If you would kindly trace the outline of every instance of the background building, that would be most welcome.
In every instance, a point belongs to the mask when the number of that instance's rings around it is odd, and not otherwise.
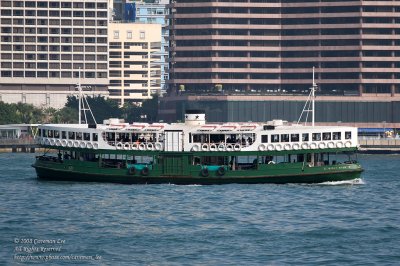
[[[66,96],[75,93],[75,86],[78,81],[79,68],[82,76],[81,83],[95,94],[107,95],[108,75],[107,66],[108,62],[107,37],[108,11],[108,0],[94,0],[78,1],[72,0],[52,1],[1,0],[0,5],[1,48],[0,83],[0,100],[7,102],[24,102],[36,105],[45,105],[57,108],[62,107],[66,101]]]
[[[153,1],[144,1],[136,2],[136,21],[142,23],[160,24],[162,28],[161,29],[161,48],[157,55],[159,55],[160,59],[159,61],[154,63],[161,65],[161,94],[165,94],[167,90],[165,85],[165,81],[169,79],[168,68],[169,62],[168,64],[169,38],[168,21],[169,21],[167,16],[168,12],[166,5],[168,1],[158,0]]]
[[[171,119],[180,119],[181,113],[174,106],[185,97],[188,106],[215,100],[222,107],[224,101],[235,101],[226,95],[242,95],[236,99],[239,103],[237,120],[242,121],[263,119],[270,117],[292,120],[294,118],[278,103],[284,101],[301,102],[304,97],[298,95],[308,93],[308,89],[312,82],[312,67],[316,66],[316,80],[320,89],[317,95],[329,95],[327,99],[319,96],[319,100],[332,103],[331,110],[339,110],[343,101],[353,106],[347,112],[357,112],[364,109],[360,103],[367,103],[368,108],[373,108],[375,115],[365,114],[351,118],[335,115],[319,116],[320,122],[332,122],[341,121],[375,123],[395,121],[395,107],[399,99],[400,85],[400,54],[399,50],[400,28],[400,2],[396,1],[267,1],[252,0],[246,1],[195,1],[177,0],[170,4],[170,82],[170,93],[174,94],[179,90],[184,95],[163,100],[163,113]],[[273,102],[271,111],[273,115],[249,116],[243,108],[250,108],[259,100]],[[221,112],[220,118],[228,121],[234,117]],[[206,94],[214,94],[212,100],[207,98]],[[215,109],[210,116],[218,116]]]
[[[156,54],[160,59],[157,61],[152,63],[154,66],[159,65],[161,69],[161,88],[160,93],[161,95],[166,93],[165,81],[169,78],[168,70],[169,62],[168,64],[169,31],[167,27],[169,21],[167,16],[168,12],[168,8],[165,6],[170,2],[167,0],[149,0],[145,1],[139,0],[134,1],[134,0],[129,1],[125,0],[113,0],[113,22],[131,23],[135,22],[149,24],[160,24],[162,28],[161,33],[161,49]]]
[[[134,102],[139,103],[146,99],[150,99],[152,95],[160,92],[160,83],[161,76],[159,64],[154,64],[155,61],[159,61],[159,55],[157,55],[161,48],[161,24],[124,23],[109,23],[109,72],[110,82],[109,91],[111,99],[117,99],[121,106],[127,102]]]
[[[171,73],[176,74],[170,83],[174,85],[184,85],[187,91],[203,91],[212,90],[217,84],[221,84],[225,92],[261,92],[265,93],[288,92],[298,93],[307,89],[310,83],[312,66],[317,68],[317,80],[323,93],[336,94],[388,93],[392,94],[400,92],[399,78],[400,62],[399,41],[400,3],[396,1],[289,1],[261,1],[255,0],[231,2],[232,1],[190,1],[176,0],[171,5]]]

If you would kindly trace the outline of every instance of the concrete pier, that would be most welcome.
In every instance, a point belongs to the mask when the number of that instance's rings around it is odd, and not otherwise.
[[[38,143],[33,139],[32,138],[29,138],[25,139],[12,139],[0,140],[0,152],[10,152],[17,153],[15,152],[31,153],[35,153],[36,151],[39,147]]]
[[[400,154],[400,139],[392,138],[370,139],[366,139],[360,138],[359,141],[360,149],[360,153],[381,154]]]

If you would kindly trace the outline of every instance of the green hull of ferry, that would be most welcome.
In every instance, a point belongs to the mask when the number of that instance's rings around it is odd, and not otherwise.
[[[258,183],[274,183],[278,184],[291,183],[320,183],[330,181],[342,181],[360,178],[363,169],[356,161],[346,161],[342,163],[330,161],[316,162],[312,165],[308,161],[298,162],[289,161],[280,163],[267,163],[262,159],[268,156],[291,156],[295,158],[299,155],[316,154],[320,153],[355,152],[355,148],[344,148],[340,149],[308,150],[264,152],[257,151],[249,152],[156,152],[146,151],[142,152],[124,151],[97,151],[97,160],[90,161],[75,159],[61,159],[56,156],[38,156],[36,162],[32,165],[35,169],[39,178],[49,180],[95,182],[105,182],[131,184],[158,184],[162,183],[179,184],[200,184],[205,185],[239,183],[251,184]],[[145,156],[153,158],[152,163],[130,164],[128,160],[114,160],[113,164],[104,161],[101,155],[106,152],[116,157]],[[213,165],[195,164],[193,158],[208,158],[217,157],[226,159],[224,164]],[[226,161],[236,156],[251,156],[257,159],[252,163],[235,163],[234,166]],[[75,149],[78,154],[88,152],[83,149]],[[61,148],[58,152],[64,152]]]

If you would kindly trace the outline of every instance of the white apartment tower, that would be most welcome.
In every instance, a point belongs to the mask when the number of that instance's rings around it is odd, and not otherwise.
[[[153,94],[159,94],[161,87],[161,73],[159,61],[160,57],[159,52],[161,48],[161,24],[125,23],[109,23],[109,70],[110,84],[109,88],[110,98],[118,100],[121,106],[127,102],[136,103],[140,105],[143,100],[151,99]]]
[[[107,95],[108,75],[108,0],[37,0],[33,1],[21,0],[0,0],[0,26],[1,30],[0,55],[1,60],[0,69],[0,101],[9,102],[22,102],[31,103],[38,106],[43,105],[59,108],[63,106],[66,101],[66,96],[74,94],[80,71],[81,77],[81,83],[95,94]]]

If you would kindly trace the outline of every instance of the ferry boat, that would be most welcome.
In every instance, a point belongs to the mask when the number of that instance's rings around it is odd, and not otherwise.
[[[33,165],[39,178],[53,180],[108,182],[135,184],[169,183],[178,184],[277,183],[319,183],[329,181],[340,181],[360,178],[363,169],[354,156],[358,148],[357,128],[336,126],[326,127],[314,126],[314,99],[315,87],[314,83],[311,91],[312,105],[305,107],[303,111],[312,111],[312,125],[290,124],[280,119],[263,123],[206,123],[205,112],[198,110],[187,110],[184,123],[126,123],[122,120],[113,118],[103,121],[103,124],[44,124],[39,126],[38,139],[41,146],[47,150],[44,155],[37,156]],[[82,110],[80,98],[80,115]]]

